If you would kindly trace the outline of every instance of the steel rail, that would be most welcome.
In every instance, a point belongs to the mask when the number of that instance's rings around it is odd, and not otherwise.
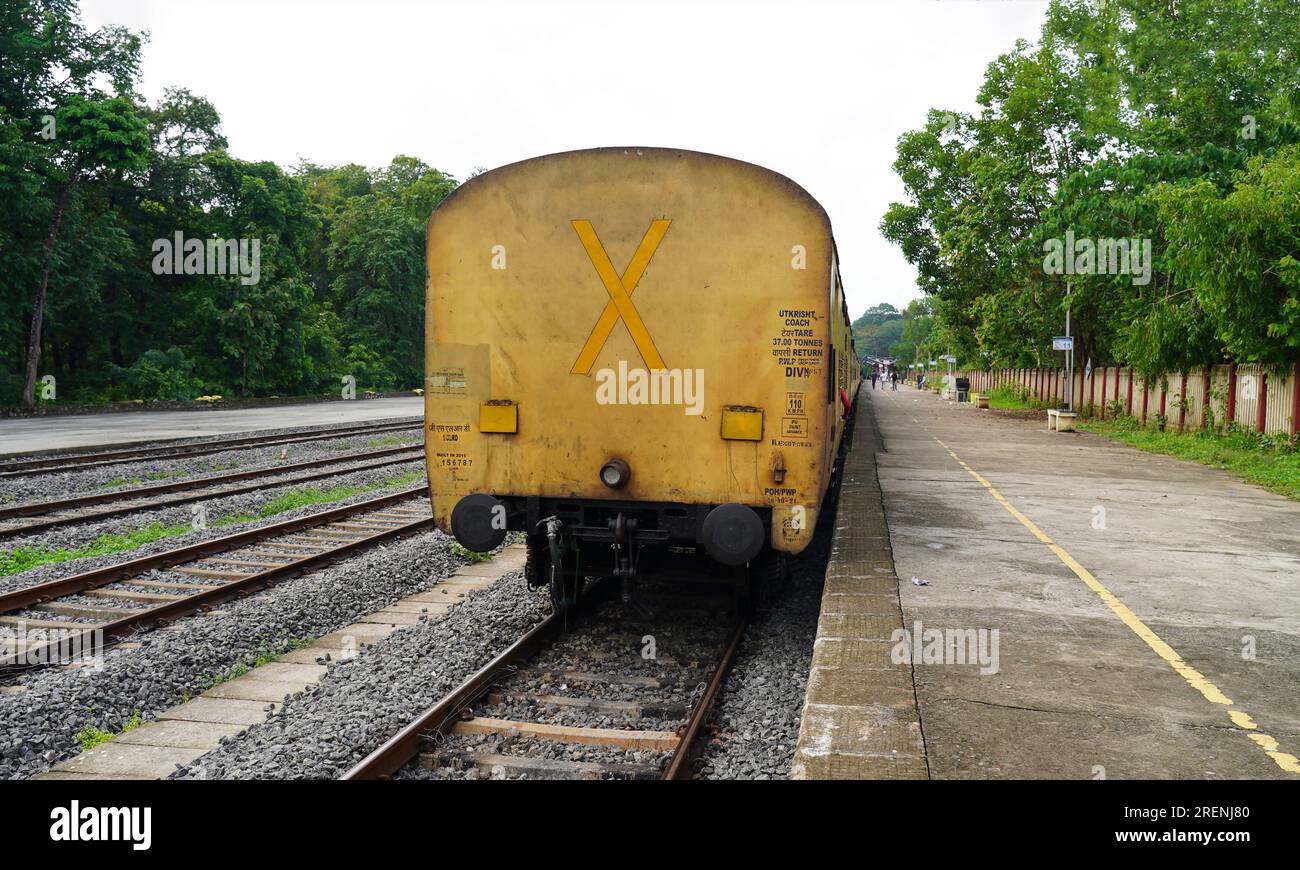
[[[56,528],[211,499],[227,497],[282,486],[288,486],[337,476],[342,473],[363,471],[411,462],[420,457],[415,455],[370,462],[364,460],[397,454],[414,454],[422,451],[423,447],[404,447],[358,455],[297,463],[291,466],[267,467],[254,471],[197,479],[181,484],[164,484],[158,487],[144,487],[112,493],[20,505],[0,511],[0,519],[30,516],[116,500],[126,501],[148,496],[152,493],[163,493],[186,489],[196,490],[212,486],[223,480],[278,477],[296,468],[308,468],[362,461],[352,469],[339,469],[296,476],[286,480],[266,480],[253,484],[222,489],[215,492],[192,492],[185,495],[69,516],[48,518],[9,528],[0,528],[0,539],[30,534]]]
[[[690,763],[694,757],[694,750],[716,698],[735,658],[747,625],[746,620],[740,619],[705,691],[695,706],[682,734],[681,739],[662,778],[666,780],[681,780],[690,778]]]
[[[107,623],[89,625],[78,635],[66,634],[54,640],[0,657],[0,671],[62,663],[60,652],[69,648],[80,650],[91,649],[98,638],[107,643],[172,622],[236,597],[240,597],[329,564],[356,551],[368,549],[383,542],[431,527],[435,522],[434,517],[425,517],[286,563],[281,566],[260,571],[151,607],[145,608]]]
[[[162,569],[212,556],[247,545],[327,523],[427,494],[428,489],[426,484],[349,505],[279,522],[184,546],[0,594],[0,615],[36,604],[95,588],[156,569]]]
[[[386,432],[422,427],[421,422],[384,424],[361,427],[348,427],[279,436],[253,436],[181,445],[59,456],[28,460],[16,460],[0,463],[0,477],[13,477],[80,470],[154,459],[188,458],[235,450],[298,443],[367,434],[381,434]]]

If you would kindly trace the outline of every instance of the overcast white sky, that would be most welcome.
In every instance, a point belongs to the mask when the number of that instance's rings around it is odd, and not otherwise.
[[[477,167],[490,168],[545,153],[607,145],[667,146],[716,153],[766,166],[799,182],[825,206],[833,222],[852,316],[881,301],[901,307],[917,295],[914,270],[877,230],[886,206],[904,195],[891,166],[897,135],[922,124],[928,108],[970,110],[986,65],[1020,38],[1036,38],[1047,3],[1033,0],[639,0],[482,2],[323,0],[82,0],[86,25],[123,24],[152,34],[144,52],[142,91],[152,102],[169,86],[184,86],[216,104],[233,154],[243,159],[271,159],[286,167],[303,158],[322,164],[355,162],[377,167],[404,152],[463,179]]]

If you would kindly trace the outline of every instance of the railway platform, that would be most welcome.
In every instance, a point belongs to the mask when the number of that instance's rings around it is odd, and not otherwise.
[[[798,777],[1067,778],[1300,778],[1300,577],[1300,504],[1242,481],[1226,471],[1135,450],[1088,433],[1048,433],[1038,420],[1018,420],[908,389],[887,392],[865,389],[845,477],[793,775]]]
[[[795,779],[925,779],[928,775],[910,665],[891,658],[892,637],[903,625],[897,580],[877,473],[876,459],[880,446],[874,419],[863,402],[853,432],[853,442],[845,460],[831,554],[829,560],[792,775]],[[859,399],[871,391],[869,386],[860,388]]]
[[[205,437],[281,428],[337,425],[385,419],[423,416],[423,398],[416,396],[279,405],[255,408],[123,412],[99,414],[0,419],[0,456],[81,448],[119,446],[142,442]]]

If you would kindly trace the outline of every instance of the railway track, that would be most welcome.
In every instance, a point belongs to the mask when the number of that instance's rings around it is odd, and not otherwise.
[[[71,653],[82,653],[205,610],[398,537],[433,527],[425,484],[353,504],[244,531],[0,594],[0,659],[0,671],[68,662]]]
[[[75,471],[158,459],[191,458],[235,450],[284,445],[344,437],[380,434],[388,432],[419,428],[422,424],[416,421],[360,426],[340,427],[290,435],[274,435],[250,436],[187,444],[86,453],[78,453],[30,459],[15,459],[0,462],[0,479],[14,477]]]
[[[251,469],[109,492],[77,495],[59,499],[31,502],[0,507],[0,539],[43,532],[51,529],[206,500],[242,494],[269,488],[292,485],[333,477],[345,472],[362,471],[410,462],[420,457],[423,447],[415,446],[382,449],[347,455]],[[364,463],[345,469],[334,468],[349,463]],[[282,479],[286,475],[301,471],[310,472]],[[250,479],[259,482],[230,486]],[[102,505],[111,505],[103,509],[87,510]],[[332,468],[328,471],[309,471],[322,468]]]
[[[463,771],[471,767],[537,778],[570,779],[690,779],[696,753],[710,733],[707,720],[738,650],[747,624],[743,619],[731,625],[710,661],[665,661],[649,673],[609,674],[557,669],[545,659],[565,642],[575,624],[580,632],[584,616],[553,613],[341,777],[349,780],[390,778],[415,760],[423,769]],[[570,749],[606,747],[620,756],[614,761],[572,760]],[[633,687],[634,700],[612,700],[604,696],[610,686]],[[658,726],[650,729],[593,725],[613,719],[624,725],[647,719]],[[523,742],[534,748],[522,755],[497,752],[493,747]],[[561,710],[561,724],[542,722],[528,711]],[[457,747],[456,739],[469,737],[470,742]]]

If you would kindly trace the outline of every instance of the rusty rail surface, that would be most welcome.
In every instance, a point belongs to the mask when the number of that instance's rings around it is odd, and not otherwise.
[[[738,651],[748,623],[743,618],[738,622],[708,685],[693,709],[683,732],[682,737],[662,778],[666,780],[690,779],[690,763],[694,759],[700,738],[705,732],[704,726]]]

